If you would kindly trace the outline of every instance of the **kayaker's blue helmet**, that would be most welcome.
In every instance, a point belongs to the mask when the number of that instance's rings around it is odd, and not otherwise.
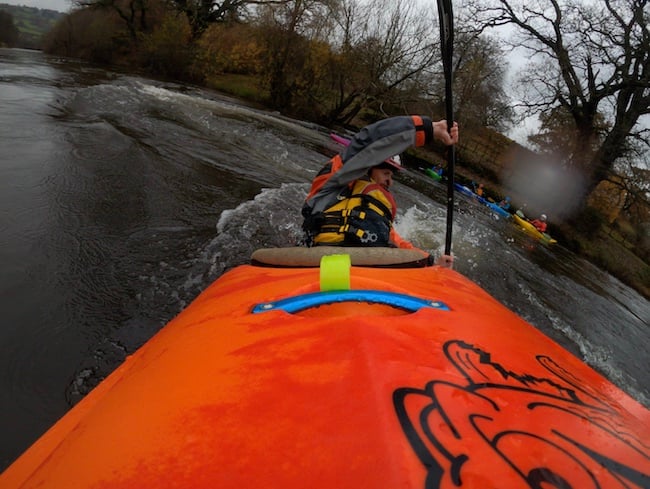
[[[511,200],[512,199],[508,196],[505,197],[506,202],[510,202]]]

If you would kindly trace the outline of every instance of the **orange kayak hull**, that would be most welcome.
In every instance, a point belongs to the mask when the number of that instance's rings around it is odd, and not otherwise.
[[[1,488],[219,488],[278,487],[357,488],[361,487],[442,488],[456,487],[505,488],[540,487],[648,487],[650,472],[650,413],[642,405],[492,298],[478,286],[452,270],[436,267],[399,270],[351,267],[351,289],[401,293],[435,305],[412,311],[370,301],[337,301],[287,313],[282,308],[253,312],[282,299],[319,293],[319,268],[274,268],[243,265],[222,276],[60,420],[0,476]]]

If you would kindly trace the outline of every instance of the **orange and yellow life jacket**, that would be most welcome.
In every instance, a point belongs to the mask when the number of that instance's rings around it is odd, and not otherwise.
[[[393,246],[390,240],[390,236],[392,225],[396,212],[396,204],[391,193],[371,180],[359,179],[350,187],[340,194],[338,202],[321,212],[310,216],[305,222],[305,229],[312,237],[313,245],[370,246]]]
[[[312,182],[310,190],[305,200],[308,201],[317,194],[331,177],[343,167],[343,161],[341,155],[337,154],[332,158],[321,169]]]

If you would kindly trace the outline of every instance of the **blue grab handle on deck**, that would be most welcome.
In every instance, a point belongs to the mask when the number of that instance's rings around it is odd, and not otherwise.
[[[253,308],[253,313],[260,313],[279,309],[289,313],[293,313],[313,307],[342,302],[366,302],[387,305],[413,312],[417,311],[422,308],[431,308],[440,310],[449,311],[449,307],[442,302],[423,299],[404,294],[385,291],[371,290],[339,290],[305,294],[275,301],[258,304]]]

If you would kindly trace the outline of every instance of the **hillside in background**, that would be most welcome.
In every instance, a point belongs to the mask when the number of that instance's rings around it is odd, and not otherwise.
[[[18,29],[19,35],[15,45],[11,47],[31,49],[42,49],[42,36],[47,33],[64,14],[57,11],[46,9],[41,9],[23,6],[18,6],[0,3],[0,11],[4,11],[12,16],[15,27]]]

